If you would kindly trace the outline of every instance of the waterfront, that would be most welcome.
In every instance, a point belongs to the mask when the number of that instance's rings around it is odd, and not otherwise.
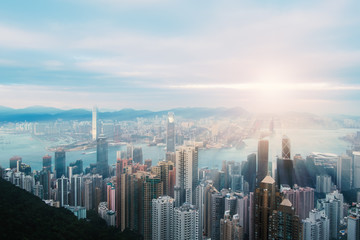
[[[346,135],[355,133],[358,129],[341,129],[329,130],[307,129],[275,129],[275,134],[269,138],[270,144],[269,156],[271,160],[275,159],[277,155],[281,155],[281,138],[284,133],[291,139],[291,155],[298,153],[305,157],[312,152],[321,152],[332,153],[340,155],[350,148],[349,143],[339,138]],[[53,167],[54,165],[54,153],[47,150],[47,148],[54,145],[54,142],[46,142],[33,137],[29,134],[18,134],[0,133],[1,138],[0,147],[0,165],[5,168],[9,166],[9,158],[15,155],[21,156],[24,163],[30,164],[33,170],[40,170],[42,167],[42,157],[47,154],[53,156]],[[245,139],[246,146],[241,149],[232,148],[212,149],[200,149],[199,154],[199,167],[220,168],[222,160],[231,160],[240,162],[246,159],[247,155],[257,151],[257,143],[258,139]],[[87,154],[83,154],[84,151],[74,151],[66,153],[66,164],[80,159],[84,160],[84,167],[96,162],[96,154],[95,149],[87,149]],[[152,159],[154,165],[165,157],[165,151],[164,146],[149,146],[145,144],[140,144],[143,150],[143,155],[144,159]],[[116,163],[116,152],[120,150],[126,150],[126,146],[123,145],[119,146],[109,146],[109,165]]]

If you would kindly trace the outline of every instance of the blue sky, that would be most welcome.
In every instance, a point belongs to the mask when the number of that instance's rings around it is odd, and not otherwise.
[[[360,114],[360,2],[354,0],[334,1],[247,1],[133,0],[88,0],[18,1],[0,1],[0,105],[18,108],[34,105],[42,105],[63,108],[90,108],[95,104],[102,108],[120,109],[131,108],[157,110],[175,107],[201,106],[205,107],[240,106],[250,111],[263,112],[285,110],[327,113],[341,113]]]

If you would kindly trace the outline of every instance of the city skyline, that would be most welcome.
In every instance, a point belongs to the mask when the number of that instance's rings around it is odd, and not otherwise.
[[[360,20],[356,10],[360,7],[357,1],[296,1],[289,3],[276,1],[271,3],[242,1],[222,3],[214,1],[201,1],[197,2],[157,0],[145,1],[94,1],[62,1],[49,2],[43,1],[32,2],[16,1],[0,3],[0,75],[0,101],[6,106],[20,108],[36,105],[64,108],[88,108],[96,104],[104,108],[121,109],[130,106],[140,109],[161,109],[181,107],[205,107],[240,106],[256,112],[287,110],[306,111],[314,113],[333,113],[360,114],[356,107],[359,103],[358,93],[360,89],[358,66],[360,62],[360,53],[358,40]]]

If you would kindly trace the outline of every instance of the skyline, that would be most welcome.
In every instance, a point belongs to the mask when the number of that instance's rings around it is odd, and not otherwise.
[[[259,112],[279,110],[318,113],[333,113],[358,114],[360,82],[360,44],[357,40],[360,34],[360,17],[357,13],[360,3],[353,1],[298,1],[287,3],[276,1],[271,3],[243,1],[221,3],[214,1],[169,1],[165,0],[135,1],[76,1],[58,0],[50,3],[46,1],[13,1],[0,3],[0,99],[1,105],[17,108],[40,105],[65,109],[78,108],[90,108],[94,105],[107,109],[131,108],[157,110],[181,107],[242,107],[249,111]]]

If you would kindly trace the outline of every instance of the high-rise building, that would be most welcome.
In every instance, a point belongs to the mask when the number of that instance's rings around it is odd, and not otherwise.
[[[355,208],[352,209],[348,217],[348,222],[347,235],[347,239],[360,239],[360,203],[358,203]]]
[[[326,215],[329,219],[330,229],[330,238],[333,239],[338,239],[340,227],[340,222],[342,221],[343,217],[343,195],[336,191],[332,192],[334,193],[329,193],[327,194],[325,199],[319,199],[317,203],[317,209],[322,210],[324,210]]]
[[[249,195],[238,194],[237,197],[237,205],[236,203],[237,214],[239,217],[239,223],[242,228],[245,239],[248,239],[249,237],[250,209],[250,200]]]
[[[82,187],[83,185],[82,180],[82,176],[80,175],[73,175],[72,178],[71,182],[70,201],[71,206],[82,206]]]
[[[194,240],[198,240],[199,223],[199,213],[197,209],[192,205],[188,204],[190,203],[186,203],[179,207],[174,208],[174,235],[173,239],[176,240],[190,239]]]
[[[317,175],[316,178],[316,192],[321,193],[330,193],[332,190],[332,185],[333,185],[331,180],[331,176],[327,175]]]
[[[86,179],[84,183],[84,205],[86,209],[86,210],[90,210],[94,208],[93,199],[93,183],[90,179]]]
[[[352,173],[353,179],[353,188],[360,188],[360,152],[355,152],[354,150],[353,155],[353,175]]]
[[[330,238],[330,222],[328,217],[326,216],[324,210],[320,211],[320,210],[315,209],[310,211],[309,218],[308,218],[302,221],[303,225],[303,239],[306,240],[329,240]]]
[[[309,217],[309,213],[313,208],[314,210],[314,189],[309,187],[305,187],[307,188],[300,188],[285,190],[282,192],[285,197],[290,200],[290,201],[295,209],[295,214],[299,216],[300,220],[303,220]]]
[[[266,176],[261,182],[259,188],[256,189],[255,194],[255,239],[268,239],[269,218],[272,213],[276,208],[276,184],[274,179],[270,176]]]
[[[66,173],[66,158],[64,149],[60,148],[56,150],[55,155],[55,168],[56,178],[60,178],[64,175],[65,177]]]
[[[259,140],[258,145],[258,154],[257,173],[257,186],[259,186],[261,182],[268,174],[268,165],[269,145],[269,141],[267,140],[261,139],[263,140]]]
[[[220,239],[220,221],[223,216],[225,209],[225,197],[223,194],[219,193],[213,193],[211,196],[211,211],[210,215],[211,229],[211,239],[218,240]]]
[[[291,159],[291,147],[290,140],[285,134],[282,139],[282,159]]]
[[[213,219],[212,221],[213,210],[212,195],[215,194],[219,193],[217,189],[210,183],[206,185],[204,192],[204,218],[203,223],[204,235],[208,237],[209,238],[211,238],[212,231],[212,227]],[[221,218],[223,213],[222,212],[219,219]],[[221,209],[220,212],[222,211]]]
[[[61,206],[68,205],[68,201],[69,185],[68,187],[69,183],[68,178],[66,178],[63,174],[62,177],[57,179],[57,200],[59,201],[60,205]]]
[[[94,106],[92,110],[92,140],[95,141],[97,140],[98,134],[98,119],[97,121],[98,110],[96,106]]]
[[[220,240],[242,240],[243,238],[243,229],[241,225],[240,227],[239,220],[239,216],[236,214],[232,216],[229,211],[225,211],[224,218],[220,220]]]
[[[15,170],[19,171],[19,168],[22,162],[22,158],[18,156],[15,156],[9,159],[10,164],[8,165],[10,165],[10,169],[17,169]]]
[[[45,155],[43,158],[43,170],[46,170],[44,171],[49,170],[51,173],[52,171],[52,157],[49,155]]]
[[[292,206],[291,202],[285,198],[281,203],[278,209],[273,211],[270,217],[269,222],[270,223],[269,228],[269,233],[270,239],[283,239],[302,240],[302,227],[299,217],[295,214],[295,210]]]
[[[108,156],[108,146],[107,139],[102,135],[100,135],[97,140],[97,166],[96,164],[97,173],[103,176],[103,178],[107,178],[109,175]]]
[[[152,240],[172,240],[173,238],[174,231],[173,230],[173,215],[174,203],[174,199],[168,196],[160,196],[159,198],[155,199],[152,200]]]
[[[253,153],[247,156],[247,162],[246,162],[244,167],[242,170],[242,175],[244,176],[244,180],[248,183],[249,187],[249,192],[254,192],[256,187],[256,155],[257,154]]]
[[[167,152],[175,152],[175,124],[174,113],[170,112],[168,113],[167,124],[167,131],[166,140]]]
[[[51,180],[51,175],[49,170],[42,170],[40,173],[40,183],[43,187],[43,197],[45,200],[49,200],[51,197],[51,185],[50,178]]]
[[[180,202],[175,204],[181,205],[185,202],[191,203],[195,203],[195,190],[198,183],[198,147],[192,147],[186,146],[188,147],[182,147],[176,151],[176,184],[180,189]]]
[[[142,148],[140,147],[135,147],[133,150],[133,161],[134,163],[138,163],[143,164],[143,157]]]
[[[142,223],[143,228],[141,232],[143,234],[144,240],[151,240],[152,236],[152,222],[153,224],[152,215],[152,200],[157,198],[163,195],[162,191],[163,189],[163,184],[160,179],[152,176],[146,176],[144,183],[143,181],[142,194],[141,199],[143,200],[141,206],[143,207],[139,210],[143,213],[143,225]]]
[[[80,160],[76,160],[76,161],[69,164],[69,167],[72,167],[72,173],[73,175],[78,174],[82,174],[83,172],[83,160],[79,159]]]
[[[174,168],[174,166],[173,162],[169,161],[168,162],[164,161],[157,162],[160,169],[160,178],[163,183],[164,188],[163,190],[163,194],[169,196],[171,196],[172,190],[174,186],[174,185],[171,184],[170,173]]]
[[[277,169],[276,173],[277,173],[276,177],[276,181],[278,184],[279,189],[281,185],[285,185],[285,184],[291,187],[293,187],[294,183],[294,173],[293,160],[289,159],[283,159],[277,158]]]
[[[338,188],[342,191],[347,191],[351,189],[352,185],[352,173],[353,175],[352,168],[352,158],[348,156],[341,156],[338,163],[337,170],[337,184]]]

